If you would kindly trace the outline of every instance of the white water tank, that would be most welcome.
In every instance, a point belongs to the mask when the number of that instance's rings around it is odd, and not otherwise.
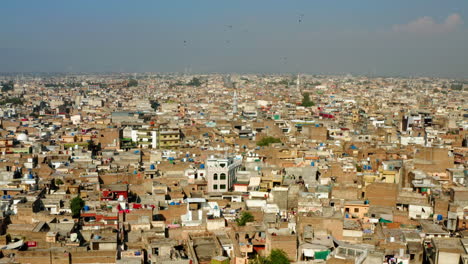
[[[22,133],[21,133],[19,134],[18,134],[16,139],[19,141],[26,141],[28,140],[28,136],[26,134]]]

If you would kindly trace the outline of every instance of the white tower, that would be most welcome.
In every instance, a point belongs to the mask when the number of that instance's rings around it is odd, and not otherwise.
[[[237,90],[234,90],[233,106],[233,113],[236,114],[238,110],[237,107],[238,109],[237,102]]]
[[[299,95],[301,94],[300,85],[300,74],[297,75],[296,88]]]

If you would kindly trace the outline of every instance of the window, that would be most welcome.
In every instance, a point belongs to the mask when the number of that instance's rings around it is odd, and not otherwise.
[[[217,190],[218,189],[218,185],[214,184],[216,185],[213,185],[213,190]]]
[[[152,253],[154,254],[152,255],[159,256],[159,248],[153,248]]]
[[[354,208],[354,212],[356,213],[359,213],[359,208]]]
[[[214,174],[213,175],[213,180],[218,180],[218,174],[216,173]]]
[[[225,180],[226,178],[226,174],[225,173],[221,173],[220,176],[220,180]]]
[[[225,190],[226,189],[226,185],[225,184],[221,184],[220,187],[221,190]]]

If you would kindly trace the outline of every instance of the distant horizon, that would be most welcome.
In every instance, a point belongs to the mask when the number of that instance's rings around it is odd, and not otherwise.
[[[39,1],[7,1],[2,5],[0,55],[0,72],[84,72],[91,73],[114,72],[165,72],[169,73],[189,71],[196,73],[305,73],[333,75],[351,73],[355,75],[380,76],[422,76],[444,78],[468,78],[468,28],[465,22],[468,16],[468,0],[443,1],[433,0],[413,0],[377,1],[373,0],[351,1],[300,0],[296,1],[264,0],[252,1],[242,0],[230,2],[213,0],[164,2],[143,0],[137,2],[122,0],[100,0],[65,1],[43,0]]]
[[[353,73],[318,73],[296,72],[194,72],[190,73],[178,72],[161,72],[163,71],[155,72],[150,71],[132,72],[115,72],[111,71],[107,72],[103,71],[89,72],[76,72],[56,71],[54,72],[0,72],[0,76],[13,76],[17,77],[20,75],[90,75],[119,74],[123,75],[144,74],[152,74],[175,75],[184,75],[188,76],[205,75],[259,75],[284,76],[288,75],[295,76],[299,74],[301,75],[314,76],[328,76],[345,77],[349,75],[352,77],[381,78],[403,78],[407,79],[418,78],[430,78],[443,79],[464,80],[468,80],[468,77],[458,77],[427,75],[373,75]]]

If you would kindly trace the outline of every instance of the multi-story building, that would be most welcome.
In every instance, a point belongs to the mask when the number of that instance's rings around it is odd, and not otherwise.
[[[178,148],[180,145],[181,141],[181,133],[180,129],[163,128],[165,129],[159,129],[159,138],[158,136],[159,142],[159,147],[162,148]]]
[[[230,190],[235,182],[236,178],[236,173],[239,169],[241,165],[241,161],[235,159],[231,157],[225,158],[218,158],[212,157],[207,160],[206,164],[207,166],[207,170],[208,192],[225,192]]]
[[[140,129],[138,130],[132,130],[131,135],[132,141],[136,143],[138,147],[145,148],[151,148],[156,149],[158,141],[157,132],[156,130],[148,129]]]

